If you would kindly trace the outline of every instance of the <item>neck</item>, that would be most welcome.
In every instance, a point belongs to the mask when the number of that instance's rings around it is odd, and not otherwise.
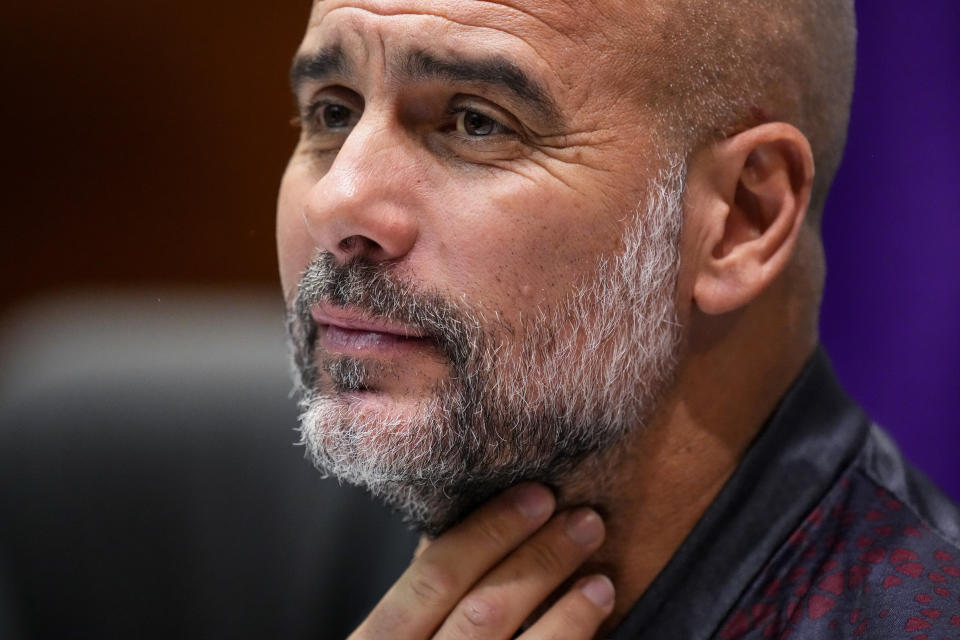
[[[772,339],[765,350],[752,350],[726,340],[715,343],[691,344],[679,367],[676,380],[659,405],[659,410],[644,428],[638,430],[624,446],[585,462],[559,491],[560,506],[587,504],[595,507],[605,519],[608,540],[583,569],[583,573],[603,572],[610,576],[617,588],[617,602],[607,628],[617,624],[654,581],[733,473],[746,450],[801,369],[815,345],[815,337],[801,344]]]

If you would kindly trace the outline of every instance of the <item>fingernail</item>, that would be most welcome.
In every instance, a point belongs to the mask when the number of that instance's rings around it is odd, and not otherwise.
[[[553,495],[547,488],[540,485],[533,484],[529,484],[517,488],[514,497],[514,502],[521,513],[527,518],[531,520],[541,520],[546,518],[553,509]]]
[[[604,529],[603,524],[599,516],[594,511],[584,508],[570,514],[567,523],[567,534],[573,541],[583,546],[591,546],[599,541],[602,537],[604,533]]]
[[[601,608],[607,608],[614,602],[615,592],[614,587],[610,579],[602,575],[598,575],[588,579],[579,587],[587,598],[597,606]]]

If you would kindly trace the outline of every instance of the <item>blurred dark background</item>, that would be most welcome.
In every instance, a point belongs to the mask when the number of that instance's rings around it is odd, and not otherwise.
[[[275,289],[274,204],[278,181],[296,133],[286,124],[294,112],[286,84],[286,69],[309,14],[307,1],[273,5],[234,1],[176,2],[101,0],[67,3],[6,0],[0,30],[0,65],[4,88],[0,114],[4,132],[0,166],[3,184],[0,244],[0,316],[37,299],[67,290],[104,291],[158,287]],[[960,408],[960,171],[957,158],[960,147],[960,4],[952,0],[927,0],[921,3],[860,3],[860,65],[848,154],[826,213],[825,231],[830,270],[823,314],[823,338],[847,387],[877,420],[894,432],[906,454],[960,499],[960,443],[955,425]]]
[[[0,240],[0,313],[37,296],[78,287],[105,288],[158,285],[273,286],[276,280],[273,222],[276,187],[296,135],[287,123],[295,113],[286,80],[287,68],[307,22],[309,2],[280,3],[270,10],[263,3],[214,0],[183,2],[88,0],[67,3],[6,0],[0,27],[0,64],[4,88],[0,111],[4,135],[0,164],[3,186],[3,231]]]

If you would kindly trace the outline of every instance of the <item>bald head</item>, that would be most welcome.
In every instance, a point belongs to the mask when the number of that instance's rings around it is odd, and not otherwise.
[[[660,0],[650,3],[638,27],[639,69],[646,81],[644,100],[661,120],[667,144],[684,155],[711,142],[765,122],[782,121],[796,126],[810,141],[817,165],[809,218],[817,222],[844,149],[852,95],[855,60],[856,27],[852,0]]]

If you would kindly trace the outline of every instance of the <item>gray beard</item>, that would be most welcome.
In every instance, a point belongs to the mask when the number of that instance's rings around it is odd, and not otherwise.
[[[400,513],[406,522],[433,537],[444,531],[482,502],[517,482],[533,480],[559,488],[574,481],[583,462],[605,452],[646,423],[673,377],[681,342],[674,301],[678,268],[684,174],[679,164],[651,184],[647,203],[642,203],[629,222],[622,250],[613,258],[602,258],[593,272],[555,309],[543,309],[514,326],[435,293],[421,293],[381,265],[360,261],[338,266],[330,253],[322,253],[305,272],[288,319],[295,383],[300,399],[300,438],[314,464],[325,474],[362,487]],[[366,390],[368,381],[387,375],[403,375],[376,362],[344,357],[317,359],[310,307],[319,302],[362,309],[370,315],[414,324],[430,338],[449,363],[451,374],[417,403],[366,404],[357,393]],[[602,486],[606,479],[591,476],[590,481]]]

